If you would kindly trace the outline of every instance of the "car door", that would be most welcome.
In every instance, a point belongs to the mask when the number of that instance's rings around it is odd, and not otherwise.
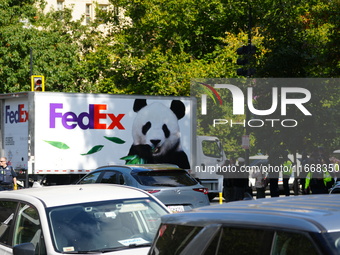
[[[0,254],[12,254],[12,237],[11,233],[12,231],[15,214],[18,204],[18,202],[12,201],[8,201],[0,200]]]
[[[12,248],[16,245],[24,243],[33,243],[35,250],[35,254],[40,255],[46,254],[46,250],[44,240],[42,237],[42,233],[39,215],[37,209],[33,206],[29,204],[21,202],[12,201],[8,201],[2,200],[0,203],[0,219],[1,223],[0,230],[0,253],[5,255],[12,254]]]
[[[13,246],[24,243],[32,243],[35,248],[35,254],[44,255],[46,254],[46,249],[42,231],[42,227],[41,227],[39,214],[37,209],[33,206],[29,204],[25,203],[20,203],[19,206],[13,232]]]

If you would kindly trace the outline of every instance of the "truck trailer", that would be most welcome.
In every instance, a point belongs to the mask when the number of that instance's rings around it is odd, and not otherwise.
[[[1,155],[6,156],[9,162],[20,175],[22,180],[22,186],[28,187],[35,181],[43,185],[69,184],[74,182],[84,175],[100,166],[114,164],[126,164],[134,158],[139,158],[144,163],[171,163],[187,170],[205,186],[209,189],[212,197],[222,190],[222,180],[220,175],[203,171],[197,171],[197,166],[202,166],[223,164],[225,160],[225,155],[221,144],[217,137],[201,136],[196,136],[196,102],[194,97],[124,95],[77,93],[46,92],[21,92],[0,95],[1,119],[0,127],[1,133]]]

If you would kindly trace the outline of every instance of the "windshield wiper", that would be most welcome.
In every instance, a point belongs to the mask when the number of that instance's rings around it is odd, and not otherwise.
[[[151,243],[147,243],[149,244],[131,244],[128,246],[123,246],[114,248],[110,248],[100,249],[96,251],[98,252],[104,253],[109,252],[121,250],[134,248],[147,247],[151,247]]]
[[[128,249],[134,248],[145,247],[150,247],[151,245],[151,243],[147,243],[149,244],[131,244],[128,246],[123,246],[112,248],[105,248],[96,250],[84,251],[77,251],[63,252],[63,254],[87,254],[104,253],[116,251]]]
[[[74,251],[62,252],[62,254],[95,254],[99,252],[95,251],[92,251],[93,250],[89,251]]]
[[[144,244],[131,244],[130,243],[129,248],[144,247],[151,247],[151,243],[146,243]]]

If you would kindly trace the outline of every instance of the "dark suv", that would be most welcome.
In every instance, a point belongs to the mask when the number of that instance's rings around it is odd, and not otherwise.
[[[272,198],[233,202],[196,209],[191,212],[167,215],[163,216],[158,233],[148,254],[153,255],[193,255],[223,255],[228,254],[243,255],[264,255],[268,254],[279,255],[294,254],[292,255],[340,254],[340,197],[337,193],[333,195],[313,195]]]
[[[208,190],[205,188],[185,170],[174,165],[162,164],[139,164],[137,165],[120,165],[104,166],[99,168],[84,176],[77,184],[102,183],[120,184],[140,188],[150,193],[156,197],[168,207],[171,212],[181,212],[204,206],[211,205],[207,196]]]

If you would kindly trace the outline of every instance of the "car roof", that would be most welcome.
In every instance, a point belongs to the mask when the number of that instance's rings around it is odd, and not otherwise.
[[[85,184],[81,185],[68,185],[46,186],[35,188],[30,188],[11,191],[0,191],[0,198],[13,199],[26,201],[32,203],[39,201],[43,203],[47,207],[51,207],[72,204],[110,200],[120,199],[143,198],[147,198],[151,196],[149,194],[139,189],[131,187],[111,184]]]
[[[254,166],[264,164],[268,164],[268,159],[254,159],[254,161],[253,159],[250,165],[250,166]]]
[[[310,195],[289,197],[267,198],[254,200],[240,201],[208,206],[195,209],[190,212],[170,215],[162,217],[162,222],[166,224],[192,225],[199,226],[203,226],[211,224],[220,224],[249,226],[258,227],[258,226],[271,228],[301,230],[312,232],[333,232],[340,231],[340,197],[337,193],[332,195]]]
[[[130,165],[113,165],[103,166],[96,169],[96,171],[113,167],[125,168],[130,169],[134,171],[142,171],[159,170],[157,171],[164,170],[185,170],[180,168],[176,165],[170,164],[132,164]]]

